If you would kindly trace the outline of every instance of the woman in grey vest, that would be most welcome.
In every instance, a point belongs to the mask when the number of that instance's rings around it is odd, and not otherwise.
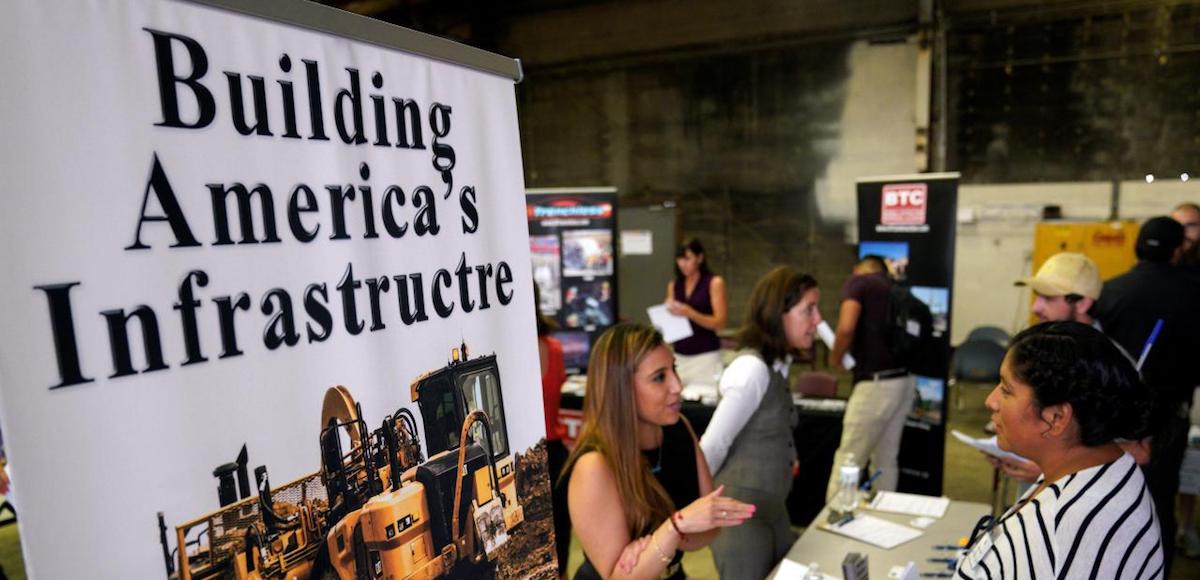
[[[721,579],[762,579],[786,554],[794,540],[790,527],[786,505],[796,456],[792,436],[796,418],[787,377],[793,350],[810,348],[821,317],[817,309],[819,292],[815,278],[783,265],[767,273],[755,285],[739,336],[742,351],[725,371],[719,383],[721,399],[700,444],[707,461],[715,474],[715,483],[725,486],[726,495],[757,506],[757,512],[734,534],[721,534],[711,547]]]

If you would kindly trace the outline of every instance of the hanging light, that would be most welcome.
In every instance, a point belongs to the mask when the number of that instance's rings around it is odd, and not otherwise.
[[[1147,174],[1146,173],[1145,178],[1146,183],[1153,183],[1155,178],[1153,174]]]
[[[1183,182],[1187,182],[1190,178],[1189,174],[1186,172],[1184,172],[1180,174],[1180,180]]]

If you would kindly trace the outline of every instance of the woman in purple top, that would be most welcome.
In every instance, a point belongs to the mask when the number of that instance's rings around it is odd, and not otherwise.
[[[676,355],[677,373],[683,385],[695,384],[716,385],[723,368],[720,355],[720,342],[716,333],[725,327],[727,320],[727,306],[724,280],[711,272],[707,263],[704,248],[697,238],[691,238],[682,244],[676,251],[676,278],[667,285],[666,306],[671,313],[688,318],[693,333],[691,337],[674,342],[672,346]]]

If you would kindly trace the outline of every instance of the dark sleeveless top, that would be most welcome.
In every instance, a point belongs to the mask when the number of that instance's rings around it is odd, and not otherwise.
[[[684,507],[699,498],[699,486],[696,461],[696,448],[689,430],[682,420],[675,424],[663,428],[663,445],[658,449],[643,451],[647,464],[660,484],[663,486],[677,509]],[[574,580],[599,580],[601,576],[587,559],[585,553],[585,560],[574,576]],[[677,572],[666,578],[673,580],[684,580],[686,577],[680,565],[683,553],[677,550],[668,569],[675,568]],[[648,546],[641,558],[659,558],[652,546]],[[587,522],[571,522],[576,529]]]
[[[710,274],[702,274],[690,297],[686,297],[686,280],[680,276],[676,278],[673,286],[674,292],[673,297],[676,301],[686,303],[700,313],[707,315],[713,314],[713,308],[711,300],[710,289],[711,282],[714,276]],[[696,355],[719,350],[720,342],[716,333],[689,320],[693,335],[689,337],[678,341],[672,345],[676,353],[686,355]]]

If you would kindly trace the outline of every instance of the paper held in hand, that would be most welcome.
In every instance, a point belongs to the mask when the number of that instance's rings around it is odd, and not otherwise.
[[[665,342],[672,343],[692,336],[691,325],[686,317],[672,314],[664,303],[647,308],[647,312],[650,318],[651,324],[661,332]]]
[[[832,329],[826,321],[823,321],[818,324],[817,331],[818,337],[831,351],[834,347],[835,339],[835,335]],[[847,370],[852,370],[856,364],[854,357],[848,352],[842,356],[842,366]]]
[[[960,441],[998,459],[1003,459],[1029,462],[1029,460],[1014,453],[999,448],[996,436],[984,439],[975,439],[957,430],[952,430],[952,435]]]

